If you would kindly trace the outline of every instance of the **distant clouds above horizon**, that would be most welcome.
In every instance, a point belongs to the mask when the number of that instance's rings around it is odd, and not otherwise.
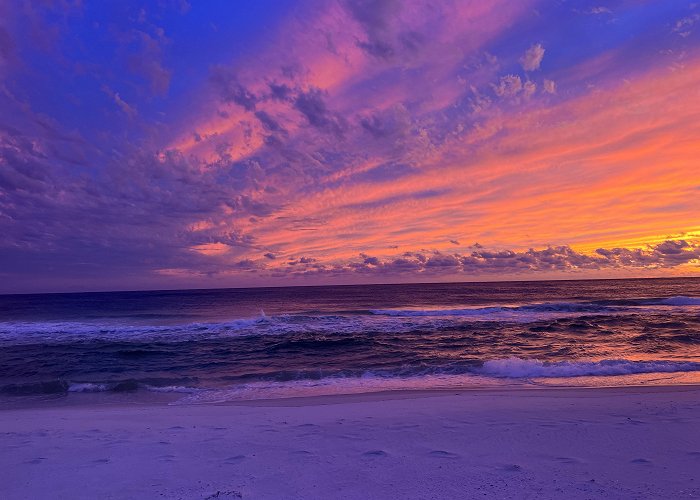
[[[700,3],[616,1],[416,1],[382,0],[214,2],[103,2],[10,0],[0,3],[0,292],[380,282],[699,275],[700,263]]]

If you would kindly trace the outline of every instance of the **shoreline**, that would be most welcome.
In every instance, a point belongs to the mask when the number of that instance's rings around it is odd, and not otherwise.
[[[25,397],[6,397],[0,400],[0,412],[19,410],[39,410],[59,408],[122,407],[154,406],[181,407],[234,406],[269,407],[287,407],[329,405],[352,403],[364,403],[389,400],[417,399],[467,394],[495,396],[499,395],[519,397],[536,396],[540,393],[585,393],[602,395],[612,392],[625,394],[700,391],[700,382],[670,384],[608,385],[591,386],[579,385],[555,385],[525,384],[521,385],[445,387],[410,389],[394,389],[359,392],[244,399],[232,399],[224,401],[181,402],[182,393],[168,392],[132,391],[120,393],[106,392],[78,392],[32,399]]]

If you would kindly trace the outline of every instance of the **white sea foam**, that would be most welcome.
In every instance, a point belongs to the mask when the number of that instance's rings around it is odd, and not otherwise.
[[[68,388],[68,392],[103,392],[109,390],[109,386],[107,384],[91,383],[71,383]]]
[[[497,387],[514,385],[512,381],[504,381],[467,373],[458,375],[440,374],[406,377],[394,377],[378,376],[368,372],[362,377],[331,377],[314,380],[299,380],[280,382],[255,382],[237,385],[227,388],[196,390],[173,404],[207,404],[241,400],[254,400],[355,394],[388,391],[448,389],[471,387]]]
[[[665,361],[661,360],[649,361],[635,361],[620,359],[593,361],[572,361],[546,362],[538,360],[513,357],[510,358],[486,361],[481,368],[476,371],[481,374],[495,377],[514,378],[572,377],[585,376],[611,376],[647,373],[662,373],[700,371],[700,363],[687,361]]]
[[[145,385],[145,389],[151,392],[170,393],[183,393],[188,394],[200,392],[204,389],[197,388],[193,387],[179,386],[157,386]]]
[[[658,302],[664,305],[677,306],[700,306],[700,297],[676,296],[670,298],[664,299]]]

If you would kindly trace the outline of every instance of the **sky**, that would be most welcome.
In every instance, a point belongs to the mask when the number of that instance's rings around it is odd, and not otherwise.
[[[688,276],[700,275],[700,3],[683,1],[504,1],[341,0],[248,2],[0,0],[0,293],[409,282]]]

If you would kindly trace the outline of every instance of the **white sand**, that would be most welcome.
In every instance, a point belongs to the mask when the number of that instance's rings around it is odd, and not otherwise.
[[[697,498],[700,494],[700,387],[613,389],[563,389],[446,393],[382,394],[300,400],[282,400],[244,405],[206,406],[121,405],[46,407],[0,411],[0,498],[91,498],[276,498],[408,498]]]

